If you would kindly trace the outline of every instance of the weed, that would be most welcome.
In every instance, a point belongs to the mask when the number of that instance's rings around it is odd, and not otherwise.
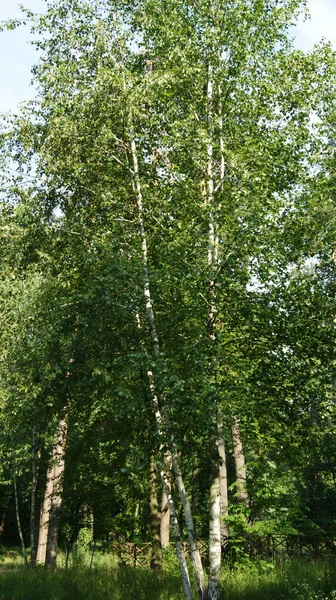
[[[89,553],[67,570],[61,567],[54,571],[39,567],[35,569],[24,569],[22,560],[18,553],[14,551],[0,553],[1,568],[0,581],[0,600],[125,600],[183,600],[183,595],[179,570],[173,553],[165,553],[165,568],[160,577],[155,576],[150,570],[117,565],[116,558],[98,551],[93,563],[93,568],[89,568]],[[325,561],[315,562],[294,560],[276,564],[265,561],[252,561],[237,566],[233,569],[224,568],[222,578],[223,600],[336,600],[336,575],[333,563]],[[65,563],[61,554],[60,566]]]

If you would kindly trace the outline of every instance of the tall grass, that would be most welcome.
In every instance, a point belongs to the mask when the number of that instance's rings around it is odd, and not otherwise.
[[[168,561],[166,569],[159,578],[152,574],[149,569],[142,569],[116,565],[115,559],[108,556],[98,556],[94,568],[90,569],[84,564],[75,566],[67,570],[60,568],[55,571],[49,571],[45,568],[24,569],[18,556],[14,553],[0,556],[0,600],[184,600],[179,573],[172,556]],[[223,600],[336,600],[336,579],[335,564],[328,562],[317,562],[289,561],[275,566],[263,561],[244,565],[230,570],[224,570],[222,580]]]
[[[143,571],[130,568],[120,568],[108,570],[102,568],[92,571],[82,568],[77,568],[66,571],[58,570],[52,572],[40,568],[19,572],[9,572],[0,576],[0,600],[134,600],[181,600],[182,597],[179,574],[174,577],[170,574],[159,579],[153,577],[149,570]]]
[[[336,600],[336,579],[335,564],[330,561],[315,562],[302,560],[292,560],[276,565],[262,561],[258,563],[238,567],[232,571],[224,571],[222,580],[223,596],[226,600]]]

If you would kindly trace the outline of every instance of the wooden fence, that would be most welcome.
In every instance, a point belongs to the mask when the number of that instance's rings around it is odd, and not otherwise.
[[[274,535],[259,536],[233,537],[223,540],[223,560],[231,561],[237,559],[244,554],[252,558],[261,558],[268,559],[302,557],[317,559],[336,554],[336,541],[325,537],[316,535],[310,536],[290,535],[286,536]],[[149,567],[151,558],[152,548],[152,543],[134,543],[114,540],[108,543],[108,551],[119,558],[120,564],[132,565],[136,567]],[[197,543],[202,558],[207,564],[209,545],[207,540],[199,539]],[[184,550],[188,555],[188,543],[184,541]]]

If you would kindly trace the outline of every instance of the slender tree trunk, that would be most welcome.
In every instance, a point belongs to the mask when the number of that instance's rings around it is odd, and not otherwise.
[[[161,547],[164,548],[168,547],[170,543],[170,512],[168,504],[168,499],[166,494],[164,490],[162,490],[161,503],[161,512],[160,531],[160,535]]]
[[[209,600],[216,600],[220,598],[220,578],[221,556],[221,540],[220,517],[220,484],[217,472],[210,487],[210,508],[209,531],[209,577],[208,596]]]
[[[162,490],[161,503],[161,514],[160,531],[161,547],[164,548],[169,546],[170,540],[170,512],[168,504],[168,499],[163,486]],[[170,452],[166,452],[164,458],[165,471],[168,477],[171,472],[171,465],[172,461]]]
[[[30,529],[31,558],[31,566],[35,567],[36,561],[36,556],[37,552],[36,543],[36,500],[37,478],[37,465],[36,442],[36,437],[35,426],[33,429],[32,452],[32,476],[31,499]]]
[[[139,521],[140,503],[138,499],[137,498],[136,502],[134,514],[133,536],[136,540],[139,535]]]
[[[7,510],[5,509],[2,514],[0,525],[0,536],[1,536],[4,530],[7,513]]]
[[[89,527],[91,535],[91,543],[93,542],[94,538],[94,513],[92,507],[90,507],[89,510]]]
[[[249,499],[246,484],[247,480],[245,458],[243,451],[243,447],[242,442],[239,422],[237,417],[234,415],[232,419],[231,428],[232,433],[233,451],[234,460],[235,464],[236,480],[237,497],[239,502],[243,503],[247,508],[249,505]]]
[[[15,460],[14,458],[13,475],[14,492],[15,500],[15,508],[17,524],[20,541],[22,550],[22,554],[27,568],[29,566],[27,554],[24,540],[22,530],[19,509],[18,493],[17,486],[17,477]]]
[[[200,599],[206,598],[204,575],[202,564],[199,551],[197,547],[194,525],[192,515],[190,502],[186,492],[178,458],[177,447],[173,441],[171,445],[172,463],[172,467],[174,478],[181,500],[187,528],[190,553],[192,560],[195,575],[198,587],[198,592]]]
[[[165,471],[161,471],[161,475],[164,491],[166,495],[171,516],[172,527],[174,535],[176,550],[181,572],[185,600],[193,600],[193,596],[190,584],[189,574],[186,559],[183,548],[179,525],[175,510],[175,506],[172,495],[170,482]]]
[[[222,547],[225,547],[229,536],[229,527],[227,522],[229,502],[228,501],[228,487],[227,464],[226,451],[223,428],[223,420],[220,410],[218,410],[217,416],[218,450],[220,461],[219,471],[220,487],[221,522],[221,541]],[[223,187],[225,175],[225,155],[224,134],[222,89],[220,83],[218,86],[218,118],[219,134],[220,156],[220,178],[218,188],[219,189]]]
[[[194,454],[193,460],[192,483],[191,497],[192,513],[197,515],[197,508],[198,504],[197,499],[197,492],[199,491],[200,475],[201,472],[199,462],[199,457],[197,451]],[[198,533],[197,530],[197,525],[195,522],[195,530],[196,538]]]
[[[47,472],[45,490],[43,502],[41,509],[39,529],[38,542],[37,552],[36,557],[36,562],[44,566],[46,558],[46,552],[48,535],[51,500],[53,488],[53,478],[54,470],[53,466],[52,459],[50,459]]]
[[[208,319],[209,337],[211,349],[210,353],[211,361],[212,397],[210,401],[210,407],[213,424],[213,430],[210,440],[213,447],[210,455],[211,465],[210,505],[209,524],[209,582],[207,595],[210,600],[219,600],[220,596],[221,541],[221,505],[220,482],[220,464],[218,431],[218,405],[216,385],[216,348],[217,344],[216,327],[216,317],[217,313],[215,283],[215,273],[218,267],[218,245],[217,226],[215,217],[214,196],[213,151],[213,67],[209,63],[208,70],[207,99],[207,110],[208,132],[209,138],[207,152],[207,192],[206,203],[208,210],[208,263],[211,273],[209,285],[209,312]]]
[[[158,574],[162,569],[163,563],[160,532],[161,513],[159,507],[157,489],[157,469],[154,457],[152,457],[150,464],[149,489],[150,495],[150,509],[151,525],[153,544],[152,556],[150,565],[152,570]]]
[[[47,542],[46,561],[46,566],[50,568],[56,568],[57,549],[61,506],[63,493],[64,458],[67,433],[67,424],[66,417],[60,421],[57,442],[55,446],[54,455],[53,485],[50,508],[49,519],[49,525]]]
[[[164,394],[160,397],[160,403],[157,395],[153,372],[149,370],[147,372],[151,390],[153,408],[158,429],[160,435],[164,436],[165,440],[169,447],[172,457],[173,472],[184,511],[188,533],[189,545],[200,600],[205,597],[205,590],[204,575],[200,555],[196,543],[194,528],[189,499],[186,494],[185,488],[179,464],[177,448],[173,440],[170,419],[167,411],[164,407],[166,402],[166,398]],[[135,137],[133,126],[131,122],[129,129],[129,133],[133,166],[132,174],[138,214],[139,230],[141,240],[145,307],[147,319],[149,325],[153,347],[153,354],[157,364],[159,364],[161,359],[160,347],[152,301],[149,279],[148,256],[147,237],[144,222],[143,202]],[[178,554],[180,560],[182,556]]]
[[[228,484],[227,467],[225,443],[223,435],[223,425],[221,416],[218,410],[217,432],[218,430],[218,451],[220,460],[219,471],[220,499],[220,515],[221,521],[220,525],[221,537],[221,544],[222,548],[226,546],[229,535],[229,527],[227,522],[228,512]]]

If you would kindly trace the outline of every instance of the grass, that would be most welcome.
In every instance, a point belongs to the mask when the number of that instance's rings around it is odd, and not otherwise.
[[[184,600],[179,573],[172,557],[167,561],[167,568],[159,579],[148,570],[123,566],[117,567],[114,559],[105,555],[97,557],[96,566],[92,569],[82,565],[67,570],[60,568],[55,571],[49,571],[43,568],[23,569],[22,560],[18,553],[13,552],[0,554],[0,600]],[[326,561],[316,562],[290,561],[275,565],[263,561],[239,566],[232,570],[224,569],[222,581],[223,600],[336,600],[336,575],[335,564]]]
[[[336,600],[336,579],[335,564],[327,561],[316,562],[300,560],[292,560],[276,565],[265,562],[238,567],[232,572],[227,571],[223,573],[222,587],[224,600]]]

